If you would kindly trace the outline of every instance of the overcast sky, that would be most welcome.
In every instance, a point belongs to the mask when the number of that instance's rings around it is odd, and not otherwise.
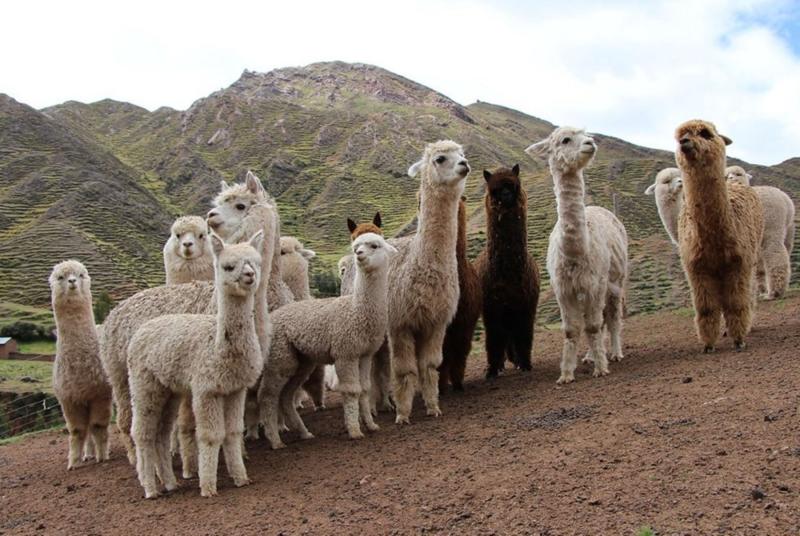
[[[315,3],[298,0],[244,2],[239,0],[178,2],[139,0],[135,2],[27,1],[4,4],[0,48],[0,91],[39,109],[68,100],[91,102],[108,97],[153,109],[165,105],[184,110],[195,100],[234,82],[245,68],[258,71],[331,60],[376,64],[435,89],[465,105],[478,100],[505,105],[558,124],[579,126],[644,145],[672,150],[674,126],[694,116],[714,121],[734,141],[729,154],[755,163],[774,164],[800,153],[800,2],[781,0],[530,2],[522,0],[467,1],[405,0],[391,2],[336,0]]]

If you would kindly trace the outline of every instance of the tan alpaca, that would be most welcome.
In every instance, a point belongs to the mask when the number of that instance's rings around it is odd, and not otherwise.
[[[163,249],[166,278],[166,285],[186,283],[193,281],[210,281],[214,280],[213,261],[207,242],[208,231],[206,222],[203,218],[196,216],[184,216],[177,219],[172,225],[170,236]]]
[[[736,351],[745,349],[745,337],[751,329],[756,293],[755,276],[764,226],[764,219],[762,203],[753,189],[739,184],[726,184],[725,173],[726,157],[725,146],[731,143],[728,138],[719,134],[712,123],[700,120],[691,120],[680,125],[675,132],[675,138],[678,143],[675,156],[683,178],[684,202],[679,221],[679,248],[681,260],[690,286],[695,310],[695,323],[699,339],[704,345],[704,352],[713,352],[720,335],[721,315],[724,315],[728,334],[733,338]]]
[[[136,445],[137,472],[147,498],[158,497],[157,473],[168,492],[177,487],[169,451],[170,436],[181,398],[190,395],[195,418],[201,495],[207,497],[217,495],[217,469],[220,445],[223,450],[228,471],[238,488],[249,483],[242,456],[246,389],[255,383],[262,371],[265,357],[259,338],[254,307],[261,276],[261,252],[263,232],[259,231],[247,244],[226,245],[214,234],[211,239],[215,259],[217,315],[172,314],[153,319],[143,324],[131,340],[128,351],[128,364],[133,412],[132,434]]]
[[[788,288],[791,274],[790,256],[793,248],[795,229],[795,207],[790,197],[785,193],[777,188],[770,186],[753,186],[754,190],[760,199],[764,208],[764,232],[761,244],[761,259],[759,263],[758,276],[759,292],[769,299],[781,298]],[[749,187],[751,175],[739,166],[731,166],[726,169],[726,177],[729,182],[737,182]]]
[[[556,199],[558,219],[550,236],[547,257],[547,267],[560,310],[565,338],[563,348],[559,384],[572,382],[577,364],[577,344],[581,331],[585,333],[590,346],[585,361],[594,361],[594,377],[602,376],[609,373],[604,340],[604,328],[610,334],[611,348],[611,361],[620,361],[623,357],[621,337],[622,307],[627,276],[627,235],[624,227],[614,214],[604,208],[596,206],[585,207],[583,170],[593,159],[597,150],[594,139],[582,130],[570,127],[559,127],[549,137],[527,148],[527,154],[548,155]]]
[[[56,355],[53,370],[53,389],[61,405],[70,438],[69,445],[68,470],[77,467],[83,448],[85,461],[90,457],[90,445],[94,446],[94,458],[98,463],[108,459],[108,426],[110,421],[112,396],[110,387],[103,372],[99,357],[99,349],[93,314],[90,277],[84,265],[77,261],[69,260],[56,264],[49,278],[53,311],[58,332]]]
[[[295,301],[311,299],[309,279],[309,261],[316,256],[315,251],[305,248],[297,238],[290,236],[282,236],[280,239],[280,251],[281,273],[283,281],[288,287],[292,294]]]

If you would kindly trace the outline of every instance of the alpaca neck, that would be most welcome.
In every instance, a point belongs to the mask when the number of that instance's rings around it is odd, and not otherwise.
[[[466,229],[466,208],[464,202],[460,200],[458,211],[457,231],[456,250],[456,258],[458,266],[458,272],[460,277],[465,271],[469,263],[466,252],[467,248]]]
[[[691,225],[696,226],[698,239],[703,243],[708,243],[712,245],[726,236],[731,227],[730,207],[726,182],[724,175],[724,161],[722,166],[707,166],[701,170],[693,169],[685,175],[684,184],[684,208],[690,216]]]
[[[576,258],[585,255],[588,239],[588,231],[585,212],[583,172],[579,170],[574,172],[564,173],[555,182],[554,190],[556,196],[558,220],[556,224],[561,232],[561,253],[568,258]]]
[[[487,251],[494,273],[502,272],[519,273],[520,269],[527,264],[527,228],[524,207],[518,206],[507,209],[492,209],[488,206],[489,202],[487,198]]]
[[[422,262],[440,264],[445,260],[455,258],[458,229],[458,204],[463,188],[425,185],[423,178],[419,223],[419,228],[414,240],[416,247],[418,259]]]
[[[62,353],[67,347],[74,343],[84,345],[87,339],[97,341],[97,334],[91,302],[91,297],[86,301],[72,301],[58,304],[56,318],[58,355]]]
[[[253,349],[252,345],[257,337],[255,319],[253,312],[254,304],[254,294],[249,294],[245,297],[228,295],[218,287],[217,331],[215,344],[218,353],[221,357],[240,358]]]
[[[357,262],[355,260],[357,268],[354,284],[353,297],[355,303],[359,309],[368,311],[370,315],[375,315],[375,312],[383,312],[388,315],[387,287],[388,289],[388,265],[378,267],[368,272],[358,267]]]

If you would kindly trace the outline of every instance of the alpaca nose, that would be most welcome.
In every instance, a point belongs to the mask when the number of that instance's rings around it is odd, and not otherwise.
[[[191,241],[186,241],[188,242],[183,242],[183,246],[186,248],[189,248],[193,246],[193,242]]]
[[[207,213],[207,217],[206,219],[209,226],[213,229],[215,229],[221,225],[221,222],[214,219],[220,215],[214,210],[212,210]]]
[[[68,280],[69,284],[74,285],[76,282],[77,281],[76,278],[72,277],[71,276]]]

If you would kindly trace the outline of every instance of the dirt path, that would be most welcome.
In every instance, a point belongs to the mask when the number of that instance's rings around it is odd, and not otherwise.
[[[491,384],[482,380],[483,357],[473,356],[466,395],[443,395],[443,417],[437,420],[425,417],[418,399],[411,426],[398,428],[389,414],[380,415],[382,430],[357,443],[346,438],[339,406],[305,417],[316,439],[305,443],[290,436],[288,448],[273,453],[263,440],[249,447],[248,471],[255,484],[237,490],[221,471],[219,498],[200,499],[196,479],[165,499],[147,501],[115,438],[111,462],[66,473],[66,436],[49,432],[0,449],[0,534],[351,534],[459,533],[464,534],[635,534],[642,526],[651,526],[660,534],[799,534],[800,526],[800,296],[761,306],[748,351],[736,355],[727,339],[715,355],[701,356],[689,315],[672,313],[629,319],[624,332],[626,357],[607,378],[593,380],[583,367],[575,384],[556,388],[561,341],[559,332],[536,332],[534,374],[510,372]]]

